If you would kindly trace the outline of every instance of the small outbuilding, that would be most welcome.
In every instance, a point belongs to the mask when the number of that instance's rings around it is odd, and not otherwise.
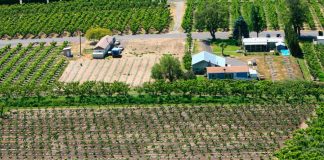
[[[276,48],[276,44],[280,43],[284,43],[284,39],[279,37],[261,37],[257,38],[243,38],[243,42],[244,50],[247,52],[268,52],[271,50],[275,50]]]
[[[201,52],[192,56],[192,68],[195,74],[204,74],[206,71],[206,67],[215,67],[213,66],[225,67],[226,63],[226,59],[224,57],[218,56],[214,54],[204,51]]]
[[[71,50],[71,47],[67,47],[63,49],[63,55],[67,57],[73,57]]]
[[[108,35],[104,37],[96,44],[96,45],[93,50],[93,58],[98,59],[102,59],[106,57],[108,53],[108,51],[110,51],[114,46],[115,41],[115,37],[112,37]]]

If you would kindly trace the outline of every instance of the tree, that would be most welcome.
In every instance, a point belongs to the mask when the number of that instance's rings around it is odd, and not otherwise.
[[[233,38],[239,41],[239,45],[241,43],[242,39],[242,37],[247,38],[249,38],[249,31],[247,23],[245,22],[243,17],[241,16],[235,21],[233,33]]]
[[[227,43],[223,42],[218,45],[222,48],[222,56],[224,56],[224,50],[227,46]]]
[[[191,70],[191,66],[192,60],[191,53],[190,52],[186,52],[183,58],[183,59],[184,68],[187,70]]]
[[[154,65],[152,69],[152,78],[160,80],[162,79],[166,79],[172,82],[176,80],[181,78],[183,74],[183,72],[181,68],[181,65],[179,60],[175,58],[170,55],[164,55],[161,59],[159,63]]]
[[[199,10],[195,13],[195,17],[196,21],[195,26],[199,31],[208,30],[215,41],[216,37],[216,33],[219,28],[227,28],[228,26],[228,19],[227,8],[223,5],[215,1],[211,1],[205,4],[207,5],[205,6],[201,9],[197,9]]]
[[[287,44],[287,45],[291,52],[293,56],[300,57],[302,57],[302,51],[299,45],[299,42],[297,33],[294,31],[293,26],[291,23],[287,23],[286,25],[285,23],[284,33],[285,31],[285,37]]]
[[[306,16],[307,9],[307,5],[302,2],[304,1],[298,0],[286,0],[286,2],[288,10],[287,18],[290,22],[288,23],[292,23],[294,30],[298,35],[299,37],[300,35],[300,31],[303,27],[303,23],[307,21],[307,14]]]
[[[262,32],[265,28],[266,30],[266,25],[264,20],[263,20],[260,12],[260,8],[258,6],[252,5],[251,11],[251,15],[252,29],[254,31],[257,33],[257,37],[258,37],[260,32]]]
[[[90,29],[86,31],[85,37],[89,40],[93,40],[96,41],[100,40],[102,38],[107,35],[112,35],[112,33],[109,29],[101,28],[90,28]]]

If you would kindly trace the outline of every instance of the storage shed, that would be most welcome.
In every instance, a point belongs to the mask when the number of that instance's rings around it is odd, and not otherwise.
[[[94,48],[93,51],[93,58],[98,59],[102,59],[106,57],[108,53],[108,51],[112,49],[114,46],[115,41],[115,37],[107,36],[106,36],[102,38],[97,44]]]
[[[279,43],[284,43],[284,39],[282,38],[277,37],[273,38],[269,37],[260,37],[258,38],[244,38],[243,41],[243,45],[246,52],[268,52],[271,50],[275,50],[276,48],[276,44]]]
[[[226,60],[224,57],[218,56],[214,54],[204,51],[201,52],[192,56],[192,68],[194,72],[194,73],[199,74],[204,74],[206,70],[206,67],[220,66],[224,67],[226,64]]]
[[[67,57],[73,57],[71,50],[71,47],[67,47],[63,49],[63,55]]]

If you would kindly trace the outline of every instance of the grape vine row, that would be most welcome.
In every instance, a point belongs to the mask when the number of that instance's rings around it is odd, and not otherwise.
[[[56,2],[48,4],[28,4],[20,5],[0,6],[0,20],[1,24],[0,29],[0,37],[4,36],[15,37],[27,36],[31,34],[35,36],[48,35],[55,33],[63,36],[68,32],[72,34],[79,30],[83,32],[92,27],[99,27],[111,29],[113,31],[119,33],[124,33],[130,31],[133,33],[141,32],[145,28],[146,33],[153,32],[161,32],[167,29],[170,23],[170,12],[166,4],[166,0],[157,1],[151,0],[118,0],[114,1],[106,0],[91,0],[87,1],[81,0],[73,0],[75,1],[61,2]]]

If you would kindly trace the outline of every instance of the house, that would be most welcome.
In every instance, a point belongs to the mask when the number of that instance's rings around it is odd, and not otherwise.
[[[214,54],[204,51],[201,52],[192,56],[192,68],[194,72],[194,73],[199,74],[204,74],[206,70],[206,67],[214,67],[216,66],[225,67],[226,63],[226,59],[224,57],[218,56]]]
[[[251,69],[247,66],[228,66],[224,67],[207,67],[207,77],[209,80],[216,79],[239,79],[244,80],[257,79],[257,73],[255,70]]]
[[[276,44],[280,43],[284,43],[284,39],[279,37],[272,37],[274,38],[268,37],[260,37],[258,38],[243,38],[243,42],[244,50],[247,52],[268,52],[271,50],[275,50],[276,48]]]
[[[317,36],[317,43],[320,44],[324,44],[324,36]]]
[[[103,37],[96,45],[93,50],[93,58],[97,59],[101,59],[105,58],[108,53],[108,51],[112,49],[114,46],[115,41],[115,37],[113,37],[106,35],[108,36]]]

